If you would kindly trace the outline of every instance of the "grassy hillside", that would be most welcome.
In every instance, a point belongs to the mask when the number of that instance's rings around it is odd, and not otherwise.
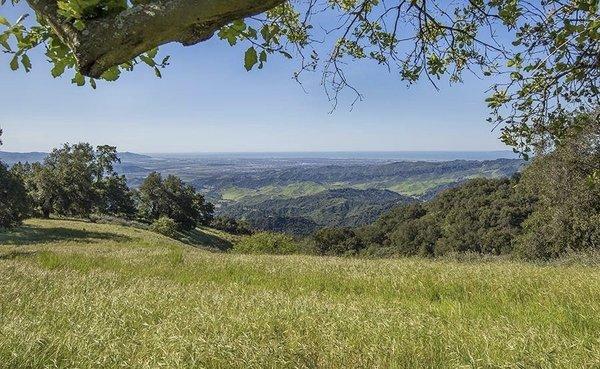
[[[600,367],[600,269],[581,266],[539,266],[509,262],[465,263],[418,260],[362,260],[297,256],[252,256],[207,252],[142,230],[111,225],[36,220],[11,233],[0,235],[0,368],[74,367],[81,368],[188,368],[262,368],[269,367],[378,368],[534,367],[577,368]]]

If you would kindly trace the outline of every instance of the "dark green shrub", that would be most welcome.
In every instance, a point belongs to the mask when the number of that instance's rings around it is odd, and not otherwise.
[[[237,220],[233,218],[225,216],[216,216],[210,223],[210,227],[227,232],[232,234],[241,235],[248,235],[252,234],[252,231],[248,222],[241,220]]]
[[[214,207],[211,203],[206,202],[204,197],[196,191],[194,187],[185,183],[178,176],[170,175],[163,179],[161,174],[152,171],[146,178],[140,186],[138,192],[140,216],[150,221],[158,219],[163,216],[173,219],[182,230],[192,230],[198,225],[205,225],[209,224],[213,217]]]
[[[517,238],[515,247],[518,255],[530,258],[551,258],[574,252],[586,252],[600,250],[600,122],[598,116],[589,115],[578,118],[585,120],[585,129],[571,130],[553,151],[538,156],[524,172],[518,187],[518,191],[538,199],[532,215],[524,223],[523,234]]]
[[[151,224],[150,230],[168,237],[175,238],[178,233],[178,226],[176,222],[172,219],[164,216],[162,216]]]
[[[290,254],[298,252],[298,243],[290,236],[285,234],[268,232],[260,232],[244,238],[236,244],[234,246],[233,250],[241,253],[264,254]]]
[[[4,164],[0,163],[0,228],[10,228],[21,224],[22,220],[28,216],[30,212],[30,200],[26,192],[25,186],[19,178],[8,171]]]
[[[346,255],[357,255],[364,246],[363,242],[352,229],[346,228],[324,228],[314,233],[312,237],[312,251],[317,254],[324,255],[337,255],[341,256]]]

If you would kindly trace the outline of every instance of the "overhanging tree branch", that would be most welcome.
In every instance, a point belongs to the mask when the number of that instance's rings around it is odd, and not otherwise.
[[[90,77],[98,78],[109,68],[129,61],[146,51],[161,45],[172,42],[179,42],[184,45],[191,45],[207,40],[221,27],[235,20],[259,14],[282,4],[285,0],[161,0],[135,6],[116,14],[97,19],[90,19],[85,22],[85,29],[79,31],[69,22],[59,16],[56,0],[27,0],[29,4],[43,21],[50,25],[57,35],[74,53],[79,72]]]

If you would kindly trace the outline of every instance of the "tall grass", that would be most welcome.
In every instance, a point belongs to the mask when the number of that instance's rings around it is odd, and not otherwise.
[[[0,326],[0,368],[63,368],[282,368],[446,368],[469,367],[502,368],[600,368],[600,269],[579,265],[539,266],[508,261],[488,262],[429,261],[416,259],[390,260],[364,260],[299,256],[274,256],[213,253],[188,247],[176,241],[138,229],[110,225],[38,220],[28,222],[22,230],[0,236]]]

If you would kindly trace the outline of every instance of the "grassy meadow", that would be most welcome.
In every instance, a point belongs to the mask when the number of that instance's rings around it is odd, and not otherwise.
[[[20,229],[0,235],[0,368],[437,368],[600,368],[600,268],[580,265],[538,265],[507,261],[481,262],[432,261],[419,259],[371,260],[298,256],[267,256],[224,253],[195,248],[143,230],[114,225],[54,220],[30,220]],[[203,229],[208,243],[221,236]]]

